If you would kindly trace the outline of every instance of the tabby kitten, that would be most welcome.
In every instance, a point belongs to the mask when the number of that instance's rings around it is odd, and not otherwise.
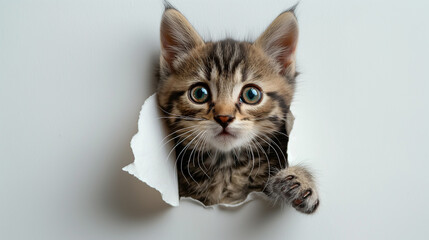
[[[305,168],[298,166],[288,166],[287,155],[287,119],[291,117],[289,109],[294,95],[296,71],[295,66],[295,52],[298,36],[298,25],[293,9],[285,11],[276,18],[255,42],[237,41],[230,39],[214,42],[205,42],[181,13],[172,7],[167,7],[163,15],[161,25],[161,42],[160,79],[158,91],[158,100],[175,143],[176,159],[180,196],[191,197],[209,205],[220,203],[237,203],[244,200],[249,193],[255,191],[263,192],[277,204],[290,204],[299,211],[306,213],[313,213],[319,205],[318,195],[312,175]]]

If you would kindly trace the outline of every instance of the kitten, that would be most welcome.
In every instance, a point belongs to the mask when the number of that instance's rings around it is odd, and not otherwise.
[[[295,67],[295,52],[298,36],[298,27],[293,8],[282,13],[276,18],[254,43],[227,39],[215,42],[205,42],[181,13],[168,5],[162,17],[161,32],[160,80],[158,91],[158,100],[175,143],[177,172],[179,177],[179,195],[198,199],[206,205],[221,203],[237,203],[244,200],[249,193],[255,191],[262,191],[277,204],[290,204],[299,211],[306,213],[313,213],[319,204],[315,183],[309,171],[299,166],[288,166],[287,155],[288,136],[286,129],[286,119],[291,117],[289,110],[294,93],[296,72]]]

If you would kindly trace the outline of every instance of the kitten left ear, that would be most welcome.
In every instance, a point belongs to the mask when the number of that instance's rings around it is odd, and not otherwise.
[[[170,70],[174,70],[174,62],[182,55],[186,53],[196,46],[204,44],[204,42],[196,31],[188,21],[180,12],[173,8],[167,7],[163,15],[161,23],[160,35],[161,41],[161,53],[162,55],[161,64],[167,64],[167,66]]]
[[[280,68],[280,73],[287,76],[294,77],[296,73],[295,66],[295,52],[298,40],[298,25],[296,17],[294,13],[294,7],[292,9],[284,12],[277,17],[268,27],[255,42],[254,44],[262,49],[271,59],[275,60]]]

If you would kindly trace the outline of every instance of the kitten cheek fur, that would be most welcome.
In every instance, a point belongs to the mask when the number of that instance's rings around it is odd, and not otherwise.
[[[251,191],[263,191],[277,204],[291,204],[303,213],[311,213],[316,210],[319,202],[315,184],[308,170],[301,167],[288,167],[287,156],[287,144],[289,139],[286,132],[286,119],[295,89],[295,53],[298,36],[298,25],[292,9],[284,12],[277,17],[254,43],[237,41],[230,39],[214,42],[204,42],[184,16],[174,8],[169,7],[165,10],[161,23],[161,41],[160,78],[158,88],[158,101],[170,129],[171,139],[175,141],[176,159],[180,195],[194,198],[208,205],[220,203],[237,203],[243,201]],[[262,99],[259,103],[252,105],[240,102],[240,93],[245,86],[256,86],[261,89]],[[190,100],[189,91],[196,84],[203,84],[208,90],[209,97],[207,102],[199,104]],[[231,121],[226,129],[232,133],[232,137],[218,138],[217,134],[223,129],[215,120],[215,116],[229,116]]]

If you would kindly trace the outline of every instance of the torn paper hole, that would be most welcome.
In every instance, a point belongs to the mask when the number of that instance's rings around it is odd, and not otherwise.
[[[136,177],[161,193],[162,199],[167,203],[173,206],[179,206],[179,199],[182,201],[191,201],[196,202],[207,208],[204,204],[197,200],[187,197],[180,198],[179,194],[177,173],[175,170],[175,152],[171,143],[165,144],[168,134],[168,130],[163,123],[158,106],[156,94],[152,94],[144,103],[140,112],[138,123],[138,131],[131,141],[131,147],[135,158],[134,162],[123,168],[123,170]],[[234,207],[239,206],[252,200],[258,198],[265,198],[265,194],[258,192],[254,192],[249,194],[244,201],[236,204],[219,204],[217,205],[228,207]],[[288,135],[292,128],[294,119],[293,115],[289,113],[287,118],[288,120],[286,130],[287,128]],[[213,208],[216,205],[207,207]]]

